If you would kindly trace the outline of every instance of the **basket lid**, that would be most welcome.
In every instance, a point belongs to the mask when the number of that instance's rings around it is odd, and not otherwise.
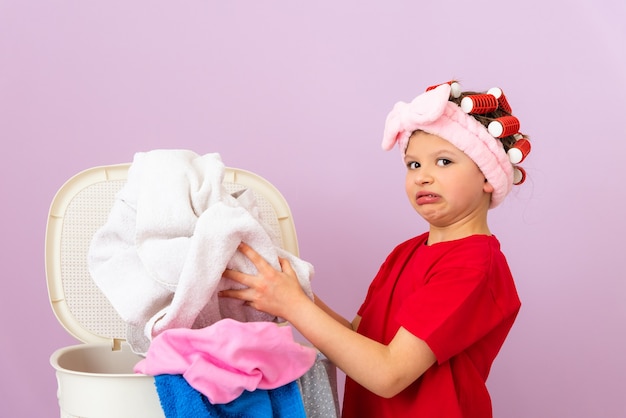
[[[91,168],[74,175],[58,190],[51,204],[47,222],[45,244],[45,267],[50,303],[57,319],[72,336],[85,343],[111,343],[115,348],[126,338],[126,325],[90,276],[87,263],[87,254],[93,235],[106,222],[118,192],[125,184],[130,163]],[[260,210],[281,239],[282,248],[298,256],[298,247],[294,223],[286,200],[274,186],[262,177],[245,170],[227,167],[225,171],[224,185],[230,193],[246,188],[253,190]]]

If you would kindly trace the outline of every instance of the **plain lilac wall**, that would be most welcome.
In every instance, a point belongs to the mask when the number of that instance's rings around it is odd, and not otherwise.
[[[624,242],[626,235],[624,179],[626,70],[626,2],[613,0],[496,2],[338,1],[226,1],[100,0],[22,1],[0,0],[0,92],[2,289],[0,311],[3,327],[0,348],[2,417],[58,417],[55,374],[47,359],[55,349],[77,343],[60,327],[49,306],[44,273],[43,243],[48,206],[57,189],[73,174],[93,166],[131,161],[135,152],[159,148],[189,148],[199,153],[220,152],[226,164],[257,172],[277,186],[290,203],[298,232],[301,256],[316,265],[315,291],[343,315],[353,317],[379,264],[395,244],[425,230],[426,225],[412,212],[403,193],[403,168],[397,151],[385,153],[379,149],[384,118],[396,100],[410,100],[428,85],[458,77],[471,90],[502,86],[534,147],[525,164],[530,179],[489,215],[491,226],[502,243],[516,277],[523,305],[519,319],[493,368],[489,383],[497,417],[626,417],[626,298]]]

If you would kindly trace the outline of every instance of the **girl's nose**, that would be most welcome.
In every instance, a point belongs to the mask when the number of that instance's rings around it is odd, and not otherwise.
[[[429,172],[421,168],[417,170],[416,169],[414,176],[414,182],[419,185],[428,184],[432,183],[433,179],[433,178],[429,173]]]

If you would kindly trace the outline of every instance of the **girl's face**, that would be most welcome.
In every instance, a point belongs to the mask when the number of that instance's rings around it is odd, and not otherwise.
[[[449,142],[440,137],[417,130],[410,138],[406,152],[405,160],[407,171],[405,184],[407,195],[414,209],[434,228],[453,229],[459,227],[469,233],[488,233],[486,219],[493,187],[486,180],[479,168],[465,153]]]

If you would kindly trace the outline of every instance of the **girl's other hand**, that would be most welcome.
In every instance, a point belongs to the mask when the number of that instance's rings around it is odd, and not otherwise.
[[[256,276],[229,269],[224,271],[223,276],[239,283],[248,288],[237,290],[233,289],[221,291],[218,296],[240,299],[244,301],[250,306],[258,310],[289,320],[289,313],[293,306],[297,306],[303,298],[308,299],[298,281],[296,274],[288,260],[279,257],[278,260],[282,271],[274,269],[267,261],[248,245],[242,242],[238,249],[245,256],[254,264],[257,270]]]

